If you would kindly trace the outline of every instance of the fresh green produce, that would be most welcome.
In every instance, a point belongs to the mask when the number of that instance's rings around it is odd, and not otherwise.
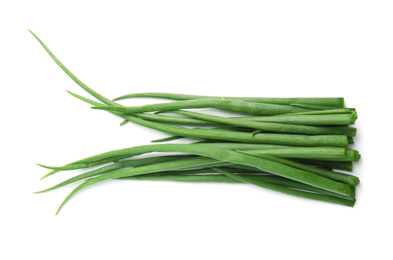
[[[198,182],[233,183],[245,183],[232,178],[228,177],[224,175],[212,174],[205,174],[208,172],[220,170],[229,172],[232,170],[230,168],[220,167],[214,167],[209,170],[198,170],[198,174],[194,174],[190,175],[189,171],[180,171],[181,175],[179,172],[160,172],[160,174],[151,174],[135,176],[130,176],[121,178],[121,179],[136,180],[146,180],[165,181],[188,182]],[[278,176],[262,174],[241,174],[241,176],[282,186],[294,189],[299,189],[312,192],[323,194],[345,199],[351,201],[349,204],[354,202],[355,195],[354,191],[351,196],[344,196],[321,189],[284,178]],[[238,171],[235,172],[240,175]]]
[[[294,135],[289,134],[269,133],[260,133],[256,135],[239,131],[222,128],[188,128],[180,126],[170,125],[145,120],[132,115],[124,114],[120,112],[112,112],[117,115],[118,115],[127,120],[144,126],[172,134],[185,137],[202,138],[215,140],[250,143],[275,144],[283,145],[304,146],[321,146],[344,147],[348,146],[348,138],[344,135],[302,135],[298,134]],[[76,97],[91,104],[96,104],[99,103],[82,97],[74,93],[71,94]],[[100,101],[104,102],[105,98]]]
[[[242,127],[272,132],[291,133],[299,134],[322,135],[344,135],[352,137],[356,135],[356,129],[349,127],[338,127],[316,126],[295,124],[283,123],[279,123],[265,122],[249,120],[239,120],[238,118],[224,117],[219,116],[211,115],[189,111],[182,111],[182,115],[188,116],[197,119],[202,120],[202,122],[209,122],[233,126],[237,126]],[[146,120],[159,121],[154,119],[154,117],[163,117],[163,115],[149,115],[149,117],[137,115],[140,118],[145,118]],[[177,123],[177,119],[180,117],[166,117],[168,123]],[[277,117],[280,118],[286,118],[284,117]],[[173,118],[173,121],[169,120]]]
[[[231,117],[231,119],[255,121],[258,122],[263,122],[278,123],[300,125],[309,125],[334,126],[338,125],[339,126],[353,124],[356,120],[356,114],[352,113],[347,113],[345,114],[336,114],[314,115],[290,115],[290,114],[278,116],[251,116],[235,117]],[[201,117],[202,114],[189,111],[179,110],[169,112],[173,113],[183,115],[191,117]],[[211,120],[215,118],[210,117]],[[205,120],[209,121],[207,118]]]
[[[93,106],[93,108],[107,111],[124,119],[122,123],[131,122],[172,135],[151,142],[168,142],[185,138],[197,138],[202,140],[191,143],[172,143],[143,145],[120,149],[94,155],[60,166],[39,165],[52,171],[46,174],[43,178],[62,171],[86,169],[87,170],[54,186],[38,192],[45,192],[66,186],[71,183],[80,182],[78,186],[68,195],[59,207],[58,212],[73,195],[86,187],[109,179],[128,180],[177,181],[181,182],[246,183],[289,195],[348,206],[354,206],[355,202],[356,187],[360,182],[358,177],[337,170],[351,171],[353,163],[358,161],[360,157],[359,152],[348,147],[356,135],[356,128],[352,126],[356,122],[357,114],[355,108],[344,108],[344,98],[276,98],[242,97],[218,97],[169,93],[138,93],[121,96],[113,101],[97,93],[81,81],[64,66],[35,34],[31,32],[48,54],[67,75],[83,89],[98,100],[92,100],[69,91],[71,95]],[[124,106],[114,101],[124,98],[150,97],[171,99],[176,101],[164,103],[147,104],[143,106]],[[225,117],[197,111],[201,108],[224,110],[237,113]],[[149,156],[154,152],[164,153],[160,156]],[[145,158],[133,158],[140,155]]]
[[[304,198],[322,201],[334,203],[343,205],[348,206],[353,206],[355,201],[353,198],[353,200],[344,198],[340,198],[335,196],[331,196],[323,194],[312,193],[302,189],[294,189],[284,186],[278,185],[261,180],[255,179],[251,177],[231,173],[222,169],[217,168],[213,168],[219,173],[244,183],[246,183],[273,190],[281,192],[286,194]]]
[[[264,103],[271,104],[290,105],[294,103],[302,104],[307,105],[329,106],[333,108],[344,108],[344,98],[276,98],[254,97],[216,97],[196,95],[179,94],[169,93],[156,93],[152,92],[150,93],[137,93],[125,95],[114,99],[114,101],[134,97],[151,97],[168,99],[177,100],[184,100],[199,99],[212,98],[236,100],[240,100],[250,102]]]
[[[277,115],[311,111],[311,109],[301,108],[294,106],[280,105],[261,103],[250,102],[235,100],[207,98],[209,99],[199,99],[183,101],[178,101],[166,103],[146,105],[142,106],[130,107],[106,106],[98,106],[92,108],[133,114],[142,112],[163,111],[167,111],[188,108],[216,108],[229,111],[249,114],[258,115]]]

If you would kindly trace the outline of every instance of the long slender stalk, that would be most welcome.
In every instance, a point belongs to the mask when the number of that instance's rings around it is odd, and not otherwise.
[[[333,160],[336,161],[358,161],[358,151],[350,149],[334,147],[281,147],[277,148],[256,149],[246,150],[241,150],[241,152],[256,156],[268,154],[276,156],[280,158],[305,159]]]
[[[291,99],[289,104],[283,104],[279,102],[289,102],[289,99],[242,100],[237,98],[189,97],[189,100],[141,106],[125,107],[104,97],[87,86],[65,67],[36,35],[30,31],[59,67],[76,83],[100,102],[93,101],[70,92],[74,96],[92,105],[96,108],[106,110],[128,121],[177,136],[236,142],[244,144],[264,144],[298,146],[305,151],[307,147],[315,148],[313,153],[308,153],[307,159],[322,159],[314,154],[318,146],[332,146],[324,153],[325,158],[336,152],[335,156],[323,160],[348,160],[357,161],[360,155],[357,151],[344,148],[356,133],[356,129],[345,126],[356,120],[356,110],[343,108],[343,98],[329,98],[322,100],[306,98]],[[263,148],[257,158],[256,156],[226,148],[193,144],[161,144],[126,148],[95,155],[59,167],[41,166],[54,170],[45,176],[48,176],[60,170],[71,170],[103,165],[109,162],[115,162],[110,165],[81,174],[46,190],[54,189],[85,178],[90,178],[75,188],[61,204],[57,213],[74,194],[85,187],[106,180],[148,174],[167,173],[184,169],[195,174],[208,167],[228,166],[233,168],[217,168],[220,173],[234,180],[253,184],[287,194],[351,206],[354,202],[354,189],[349,184],[333,179],[334,173],[311,170],[307,167],[272,156],[271,154],[281,155],[293,148]],[[286,118],[287,122],[273,122],[242,119],[226,118],[185,111],[187,117],[175,119],[171,117],[146,114],[142,112],[168,111],[186,108],[204,108],[207,107],[250,114]],[[153,152],[174,152],[186,154],[186,158],[181,160],[159,160],[147,165],[138,165],[134,159],[121,161],[130,157]],[[267,172],[278,176],[296,186],[285,187],[266,181],[231,173],[236,168],[245,171]],[[308,123],[317,120],[310,115],[333,117],[333,114],[342,119],[346,117],[346,124],[331,121],[332,126],[313,126],[305,124],[288,124],[295,117]],[[203,125],[210,122],[219,129],[205,128],[189,128],[159,123],[160,119],[164,123],[182,124],[186,122]],[[240,127],[240,129],[223,129],[224,125]],[[310,187],[309,192],[300,189]],[[275,149],[280,152],[267,152]],[[267,133],[263,131],[276,132],[281,133]],[[337,102],[333,106],[330,102]],[[256,128],[259,132],[253,132]]]
[[[356,120],[356,115],[352,113],[340,113],[336,114],[327,114],[307,115],[303,115],[269,116],[250,116],[234,117],[230,117],[233,119],[255,121],[260,122],[283,123],[293,124],[308,125],[320,125],[324,126],[331,125],[335,126],[338,125],[345,125],[354,124]],[[174,111],[168,111],[168,112],[181,115],[187,115],[188,111],[180,110]]]
[[[138,180],[161,181],[189,182],[204,183],[233,183],[240,184],[245,183],[238,180],[228,177],[224,175],[216,174],[206,174],[208,172],[212,172],[205,169],[198,172],[202,172],[205,174],[192,175],[167,174],[163,175],[142,175],[126,177],[120,178],[123,180]],[[333,193],[297,182],[283,178],[278,176],[269,175],[243,174],[241,176],[282,186],[290,188],[300,189],[337,197],[349,200],[355,199],[355,192],[350,196],[345,196]],[[219,169],[231,172],[231,169],[220,167]],[[235,174],[238,174],[237,170]],[[217,169],[218,167],[213,167]]]
[[[358,177],[352,175],[346,174],[339,172],[332,171],[321,168],[313,167],[289,160],[277,157],[273,155],[269,154],[260,154],[256,155],[253,155],[260,158],[264,158],[267,159],[287,165],[299,169],[314,173],[315,174],[329,178],[338,181],[345,183],[353,187],[357,186],[360,182]]]
[[[272,132],[292,133],[303,134],[315,134],[330,135],[328,134],[337,135],[346,135],[352,137],[356,135],[356,129],[347,127],[336,127],[314,126],[294,124],[284,123],[277,123],[265,122],[246,120],[239,120],[236,118],[224,117],[200,113],[189,111],[182,111],[182,115],[185,115],[195,119],[206,121],[210,121],[216,123],[250,128]],[[152,114],[150,118],[155,118]]]
[[[333,107],[344,107],[344,98],[272,98],[250,97],[226,97],[194,95],[181,94],[167,93],[151,92],[149,93],[139,93],[124,95],[113,100],[115,101],[128,98],[137,97],[151,97],[168,99],[179,100],[203,99],[210,98],[230,99],[251,102],[268,103],[272,104],[289,105],[295,103],[304,104],[317,105],[321,105]]]
[[[121,169],[132,167],[136,167],[153,164],[158,163],[196,158],[195,156],[185,155],[173,155],[169,156],[162,156],[143,158],[126,160],[114,163],[92,170],[83,173],[73,177],[58,184],[44,190],[36,192],[34,193],[40,193],[45,192],[59,188],[81,180],[95,176],[105,173]]]
[[[122,117],[127,120],[150,128],[180,136],[218,140],[238,142],[253,143],[278,144],[283,145],[306,146],[329,146],[346,147],[348,144],[348,140],[346,136],[342,135],[319,135],[315,136],[301,135],[285,134],[263,133],[253,136],[247,133],[237,131],[221,129],[203,129],[193,128],[191,129],[183,127],[163,124],[149,121],[138,118],[118,112],[112,112],[115,114]],[[98,102],[93,101],[72,93],[76,97],[91,104],[97,104]]]
[[[252,166],[257,168],[277,175],[283,177],[303,183],[335,193],[347,196],[351,196],[352,190],[349,185],[331,180],[320,176],[275,162],[264,159],[256,159],[255,157],[239,153],[229,150],[222,149],[204,148],[201,146],[197,147],[185,144],[167,144],[163,145],[154,145],[134,147],[128,150],[129,155],[135,155],[150,152],[181,152],[194,154],[207,157],[221,161]],[[60,206],[56,214],[73,195],[80,190],[88,186],[105,180],[162,171],[186,168],[191,167],[189,162],[180,165],[176,160],[175,162],[165,162],[156,164],[109,172],[88,180],[75,188],[66,198]],[[280,187],[268,185],[264,187],[286,193]],[[113,151],[110,156],[116,155],[117,151]],[[210,163],[215,160],[204,162],[201,163]],[[103,157],[101,155],[96,157]]]
[[[159,144],[157,145],[152,145],[138,146],[122,149],[112,151],[93,156],[80,160],[80,162],[102,159],[108,157],[124,155],[125,158],[152,152],[178,152],[198,155],[213,158],[220,161],[246,165],[255,167],[261,170],[301,182],[335,192],[342,194],[350,193],[349,186],[346,184],[339,183],[311,173],[301,170],[276,162],[248,155],[230,150],[209,147],[197,146],[190,144]]]
[[[217,172],[222,174],[228,177],[244,183],[246,183],[258,186],[264,188],[295,196],[299,197],[304,198],[315,200],[328,202],[353,207],[356,199],[350,200],[327,195],[314,193],[290,188],[274,184],[268,182],[237,174],[234,174],[219,168],[214,168]]]
[[[151,128],[176,135],[191,137],[211,139],[217,139],[229,141],[242,142],[273,143],[290,145],[309,146],[337,146],[346,147],[348,144],[348,140],[345,136],[337,135],[323,136],[325,135],[315,136],[287,135],[262,133],[253,137],[241,132],[216,129],[189,129],[181,127],[170,126],[145,120],[131,116],[127,116],[120,113],[113,113],[135,123]],[[105,104],[115,107],[120,107],[122,106],[104,97],[91,89],[81,81],[64,66],[35,34],[31,32],[36,39],[37,39],[47,52],[65,73],[87,92]]]
[[[135,116],[143,119],[157,122],[174,124],[189,125],[207,126],[211,126],[224,125],[222,124],[209,121],[196,119],[188,117],[178,116],[172,116],[156,114],[142,113],[138,113],[140,114],[135,114]]]
[[[331,169],[335,169],[348,171],[352,171],[353,169],[353,163],[349,161],[324,161],[320,160],[304,159],[290,159],[293,161],[308,165],[318,166],[319,167]]]
[[[283,114],[315,111],[310,109],[291,106],[271,104],[250,102],[235,100],[206,98],[208,99],[198,99],[183,101],[177,101],[164,103],[152,104],[147,105],[130,107],[108,106],[92,107],[95,109],[100,109],[121,112],[128,114],[132,114],[145,112],[164,111],[168,111],[187,108],[214,108],[223,110],[256,115],[278,115]]]

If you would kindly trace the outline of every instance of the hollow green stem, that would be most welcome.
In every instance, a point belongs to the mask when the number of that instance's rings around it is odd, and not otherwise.
[[[182,136],[169,136],[169,137],[157,139],[151,141],[149,141],[153,143],[166,142],[176,140],[183,138]]]
[[[126,115],[119,112],[112,112],[115,114],[129,121],[154,129],[179,136],[208,139],[228,141],[250,143],[255,143],[278,144],[284,145],[307,146],[329,146],[346,147],[348,144],[348,140],[346,136],[342,135],[318,135],[314,136],[304,135],[282,134],[268,133],[260,133],[254,136],[244,132],[221,129],[206,129],[194,128],[190,129],[184,127],[168,125],[149,121],[132,116]],[[69,92],[69,93],[85,102],[96,105],[98,102],[93,101],[76,94]]]
[[[132,114],[145,112],[166,111],[188,108],[214,108],[223,110],[236,112],[257,115],[275,115],[293,113],[313,111],[314,110],[309,109],[283,105],[249,102],[235,100],[223,99],[217,99],[209,98],[207,99],[198,99],[183,101],[177,101],[164,103],[152,104],[147,105],[130,107],[110,106],[106,106],[92,107],[95,109],[100,109],[120,112],[128,114]]]
[[[338,181],[345,183],[353,187],[357,186],[360,182],[358,177],[351,175],[338,172],[332,171],[326,169],[314,167],[300,163],[285,159],[269,154],[261,154],[257,155],[253,155],[258,157],[267,159],[287,165],[293,167],[313,173],[322,176]]]
[[[253,150],[241,150],[242,152],[256,156],[261,155],[268,154],[283,158],[311,159],[343,161],[354,161],[358,160],[358,156],[357,158],[358,151],[344,148],[332,147],[280,147],[278,148],[252,149]]]
[[[328,202],[353,207],[356,199],[351,200],[340,198],[333,196],[323,194],[319,194],[311,192],[307,192],[302,190],[293,189],[286,187],[266,182],[266,181],[255,179],[254,178],[232,173],[219,168],[214,168],[217,172],[231,178],[241,182],[250,184],[282,193],[299,197],[304,198],[315,200]]]
[[[191,95],[183,94],[167,93],[151,92],[149,93],[138,93],[125,95],[114,99],[114,101],[128,98],[139,97],[149,97],[169,99],[178,100],[182,100],[201,99],[212,98],[240,100],[250,102],[268,103],[272,104],[289,105],[293,103],[307,104],[314,105],[321,105],[335,107],[344,107],[344,99],[340,97],[341,98],[272,98],[250,97],[225,97],[211,96]]]
[[[339,135],[356,136],[356,128],[340,127],[333,127],[313,126],[283,123],[277,123],[263,122],[247,120],[239,120],[235,118],[217,116],[200,113],[189,111],[182,111],[182,115],[185,115],[193,118],[217,123],[230,125],[251,128],[266,131],[274,132],[293,133],[302,134],[325,135]]]
[[[295,161],[304,164],[316,166],[325,168],[343,170],[348,171],[352,171],[353,169],[353,164],[352,162],[340,161],[326,161],[310,159],[292,159],[290,160]]]
[[[155,175],[143,175],[126,177],[120,178],[123,180],[138,180],[161,181],[189,182],[199,183],[201,182],[206,183],[230,183],[243,184],[244,182],[239,181],[235,179],[219,174],[205,174],[213,171],[209,171],[206,169],[197,171],[202,174],[194,175],[189,175],[185,172],[186,175],[175,174]],[[353,200],[355,195],[347,196],[340,195],[323,190],[307,185],[277,176],[271,175],[242,174],[241,176],[282,186],[292,188],[315,192],[332,196],[338,197],[349,200]],[[219,167],[220,169],[231,172],[231,169],[227,168]],[[240,174],[237,170],[235,174]],[[218,167],[214,167],[216,170]]]
[[[155,152],[176,152],[192,154],[213,158],[220,161],[251,166],[267,172],[291,179],[334,192],[341,194],[345,194],[349,192],[350,188],[347,184],[339,183],[323,177],[276,162],[237,152],[231,150],[208,147],[203,147],[203,145],[181,144],[158,144],[156,145],[152,145],[138,146],[116,150],[93,156],[80,160],[80,162],[103,159],[103,158],[122,155],[126,158],[146,153]]]
[[[169,163],[173,164],[178,162],[179,168],[180,169],[195,167],[199,167],[208,165],[209,167],[214,166],[220,166],[224,164],[214,159],[203,157],[177,156],[165,156],[163,157],[156,157],[148,158],[134,159],[123,161],[109,165],[93,170],[80,174],[58,184],[44,190],[36,192],[34,193],[41,193],[56,189],[70,184],[84,179],[96,176],[102,174],[119,170],[122,170],[131,167],[138,167],[152,165],[162,163]],[[186,163],[188,163],[188,167],[183,167]]]
[[[278,116],[250,116],[236,117],[232,117],[232,119],[245,120],[256,121],[260,122],[283,123],[293,124],[308,125],[345,125],[354,124],[356,120],[356,116],[352,113],[343,113],[339,114],[331,114],[309,115],[288,115],[282,116],[284,115]],[[183,110],[177,110],[175,111],[168,111],[168,112],[177,114],[182,115],[186,115]]]

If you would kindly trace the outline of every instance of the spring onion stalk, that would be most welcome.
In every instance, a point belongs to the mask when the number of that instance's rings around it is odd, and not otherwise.
[[[119,170],[125,171],[127,167],[140,167],[146,165],[164,164],[172,165],[177,164],[179,168],[170,168],[169,170],[190,168],[204,166],[209,165],[209,167],[214,166],[218,166],[222,164],[215,159],[203,157],[193,157],[195,158],[176,159],[170,158],[166,158],[160,159],[155,157],[152,163],[150,158],[137,160],[129,160],[117,163],[110,165],[78,175],[54,186],[44,190],[35,193],[40,193],[48,191],[59,188],[66,185],[73,183],[77,181],[92,177],[98,175]],[[159,170],[155,170],[154,172],[159,172]]]
[[[246,134],[234,131],[233,132],[219,129],[192,129],[192,131],[183,127],[178,127],[147,121],[136,117],[123,115],[122,117],[127,120],[147,127],[173,134],[182,136],[191,137],[211,139],[216,139],[228,141],[245,142],[272,143],[305,146],[337,146],[346,147],[348,144],[348,140],[346,136],[336,135],[327,136],[323,135],[313,136],[302,136],[298,135],[294,136],[267,133],[265,134],[259,134],[253,137]],[[116,107],[121,108],[125,108],[120,105],[106,98],[94,91],[82,82],[63,65],[39,38],[35,34],[30,31],[52,58],[66,74],[87,92],[102,102],[112,108]],[[229,103],[243,102],[240,107],[253,110],[257,109],[255,105],[249,106],[242,104],[247,102],[232,100]],[[277,108],[272,110],[276,111],[282,109],[281,112],[287,108],[283,105],[270,105],[270,108]],[[222,102],[220,103],[228,106],[228,103]],[[260,104],[265,105],[265,109],[270,104]],[[122,115],[122,113],[115,113],[118,115]],[[258,105],[260,103],[254,103]],[[251,137],[254,140],[250,140]],[[169,109],[173,110],[174,108]]]
[[[352,189],[346,184],[338,182],[316,175],[281,164],[276,162],[254,157],[229,150],[221,149],[204,148],[200,146],[196,148],[186,144],[166,144],[164,145],[155,145],[134,147],[136,151],[133,152],[143,153],[155,151],[178,152],[185,152],[210,157],[208,158],[200,158],[206,160],[201,160],[200,164],[211,164],[211,158],[226,162],[237,163],[252,166],[278,175],[284,177],[304,183],[314,187],[320,188],[328,191],[347,196],[352,196]],[[68,200],[78,191],[88,186],[105,180],[138,175],[155,172],[185,168],[190,166],[189,160],[182,164],[177,161],[171,161],[132,168],[109,172],[93,178],[89,179],[76,187],[66,198],[59,207],[57,214]],[[281,186],[273,185],[269,184],[264,186],[266,188],[289,194],[287,190],[283,190]]]
[[[294,133],[301,134],[318,134],[327,135],[331,134],[336,135],[346,135],[352,137],[356,135],[356,129],[347,127],[336,127],[310,126],[306,125],[275,123],[255,121],[245,120],[239,120],[235,118],[217,116],[200,113],[189,111],[182,111],[182,114],[193,118],[217,123],[251,128],[261,130],[272,132]]]
[[[83,180],[65,199],[58,209],[57,213],[76,192],[90,185],[110,179],[147,180],[166,180],[196,182],[248,183],[279,192],[299,197],[351,206],[355,204],[355,188],[360,182],[356,176],[330,170],[335,169],[352,170],[352,164],[360,159],[359,151],[347,148],[349,143],[353,143],[357,128],[349,126],[355,123],[357,116],[356,110],[352,108],[344,108],[344,98],[267,98],[202,96],[166,93],[139,93],[122,96],[114,100],[136,97],[155,97],[176,100],[171,102],[126,107],[99,94],[86,85],[67,69],[35,34],[30,31],[56,64],[76,83],[99,102],[68,92],[73,96],[91,105],[96,109],[105,110],[124,119],[123,123],[130,122],[173,135],[152,142],[162,142],[184,138],[199,138],[201,142],[186,144],[161,144],[137,146],[115,150],[91,156],[60,166],[39,165],[52,171],[46,174],[43,178],[58,172],[68,170],[87,169],[87,171],[40,192],[56,189]],[[224,117],[184,110],[183,109],[213,108],[244,114],[244,116]],[[164,156],[152,156],[144,158],[133,158],[137,156],[160,151]],[[177,115],[163,115],[156,112],[169,112]],[[181,153],[167,157],[166,153]],[[210,171],[216,174],[205,174]]]
[[[163,138],[152,140],[149,142],[155,143],[166,142],[176,140],[183,138],[182,136],[168,136],[170,137]]]
[[[137,146],[108,152],[92,156],[85,160],[96,160],[116,156],[123,155],[126,157],[130,157],[152,152],[177,152],[198,155],[215,159],[220,161],[251,166],[270,173],[307,184],[330,191],[345,195],[349,195],[351,192],[349,185],[331,180],[324,177],[320,176],[301,170],[279,163],[269,160],[260,158],[230,150],[224,149],[199,146],[194,146],[191,144],[159,144],[153,145]],[[80,162],[85,162],[82,159]]]
[[[142,175],[119,178],[125,180],[137,180],[160,181],[189,182],[199,183],[201,182],[206,183],[234,183],[238,184],[245,183],[229,177],[224,175],[214,174],[206,174],[206,172],[211,172],[207,170],[197,171],[205,174],[191,175],[168,174],[162,175],[157,174],[155,175]],[[350,196],[345,196],[333,193],[294,181],[277,176],[271,175],[242,174],[240,175],[242,176],[286,187],[304,190],[328,195],[343,198],[349,200],[355,199],[355,195],[354,193]],[[231,169],[219,167],[219,169],[226,171],[231,171]],[[235,174],[239,174],[237,170]],[[213,168],[218,169],[218,167]]]
[[[358,151],[344,148],[330,147],[283,147],[279,148],[254,149],[250,150],[242,150],[242,152],[256,156],[266,154],[274,155],[280,158],[311,159],[327,160],[342,161],[358,161]]]
[[[240,100],[250,102],[267,103],[272,104],[289,105],[294,103],[303,104],[318,105],[322,105],[332,107],[337,107],[342,108],[344,105],[344,98],[272,98],[250,97],[219,97],[194,95],[167,93],[149,92],[151,93],[139,93],[124,95],[113,100],[115,101],[135,97],[150,97],[177,100],[205,99],[207,98]]]
[[[141,118],[147,120],[164,123],[176,124],[187,125],[193,125],[208,126],[212,126],[223,125],[221,124],[209,121],[196,119],[187,117],[174,116],[162,115],[158,114],[138,113],[140,114],[135,114],[136,117]]]
[[[147,105],[130,107],[110,106],[104,106],[92,107],[95,109],[100,109],[120,112],[128,114],[132,114],[145,112],[166,111],[188,108],[214,108],[229,111],[257,115],[276,115],[292,113],[305,112],[313,111],[312,109],[302,108],[291,106],[271,104],[248,102],[235,100],[215,99],[210,98],[208,99],[199,99],[183,101],[177,101],[165,103],[151,104]]]
[[[353,207],[356,199],[350,200],[322,194],[318,194],[301,190],[293,189],[286,187],[266,182],[266,181],[255,179],[254,178],[232,173],[218,168],[214,168],[217,172],[222,174],[228,177],[244,183],[255,185],[264,188],[295,196],[315,200],[322,201],[339,204],[347,206]]]
[[[285,116],[302,115],[318,115],[337,114],[352,114],[356,116],[357,116],[357,113],[355,109],[351,108],[342,108],[338,109],[333,109],[321,110],[317,110],[305,112],[301,112],[278,115],[281,116]]]
[[[358,177],[351,175],[339,172],[337,172],[321,168],[313,167],[306,165],[293,161],[281,158],[278,157],[270,154],[265,154],[262,153],[258,154],[254,154],[254,156],[267,159],[287,165],[299,169],[314,173],[315,174],[329,178],[335,180],[345,183],[353,187],[357,186],[360,182]],[[250,154],[249,152],[245,151],[237,151],[240,152],[244,152],[242,153]],[[251,155],[253,155],[252,152]]]
[[[354,124],[356,120],[356,115],[352,113],[339,113],[335,114],[330,114],[308,115],[297,115],[275,116],[250,116],[236,117],[232,117],[232,119],[245,120],[256,121],[260,122],[281,123],[293,124],[308,125],[317,125],[328,126],[345,125]],[[177,110],[175,111],[168,111],[168,112],[177,114],[182,115],[187,115],[184,110]],[[150,118],[150,120],[154,120],[154,118]]]
[[[344,161],[327,161],[308,159],[292,159],[290,160],[295,161],[303,164],[316,166],[319,167],[331,169],[343,170],[348,171],[352,171],[353,169],[353,164],[352,162]]]
[[[267,133],[263,133],[253,136],[247,133],[237,131],[222,129],[189,128],[148,121],[143,119],[121,113],[122,112],[112,112],[115,114],[122,117],[127,120],[143,126],[179,136],[217,140],[238,142],[251,143],[280,144],[278,145],[309,146],[322,146],[345,147],[348,145],[348,138],[344,135],[310,135]],[[97,102],[84,98],[79,95],[72,93],[75,97],[91,104],[97,104]]]

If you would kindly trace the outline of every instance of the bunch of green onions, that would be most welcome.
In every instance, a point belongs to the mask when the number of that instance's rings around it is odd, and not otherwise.
[[[64,72],[83,89],[98,101],[92,100],[71,92],[73,96],[91,105],[93,109],[106,110],[124,119],[123,123],[130,122],[171,134],[171,137],[151,141],[157,144],[152,144],[121,149],[95,155],[57,167],[38,165],[51,170],[44,178],[60,171],[83,169],[87,171],[38,193],[44,192],[62,187],[75,182],[82,181],[63,201],[56,214],[75,193],[88,186],[108,179],[230,183],[244,183],[299,197],[353,207],[355,203],[355,188],[359,183],[358,177],[341,171],[352,171],[353,162],[357,162],[360,156],[358,151],[348,148],[356,134],[356,128],[352,127],[357,117],[356,110],[352,108],[344,108],[344,98],[269,98],[247,97],[219,97],[164,93],[140,93],[125,95],[112,100],[105,98],[87,86],[67,69],[35,34],[31,32],[46,51]],[[170,102],[127,107],[115,102],[118,100],[138,97],[161,98],[174,100]],[[198,112],[201,107],[227,111],[234,114],[226,117]],[[163,143],[182,138],[197,138],[201,141],[190,143]],[[170,153],[158,156],[133,157],[153,152]]]

